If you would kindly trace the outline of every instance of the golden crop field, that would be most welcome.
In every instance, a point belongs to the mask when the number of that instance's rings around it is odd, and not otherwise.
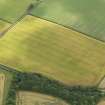
[[[16,98],[17,100],[16,101],[16,105],[70,105],[68,104],[62,100],[51,96],[43,95],[45,94],[36,93],[32,92],[20,91],[21,92],[17,92]]]
[[[44,75],[49,77],[60,81],[69,85],[95,85],[101,78],[105,73],[105,61],[104,57],[105,53],[105,43],[96,40],[86,36],[82,34],[53,23],[34,17],[28,15],[15,26],[5,34],[5,36],[0,39],[0,63],[20,70],[23,71],[34,72],[41,73]]]
[[[1,73],[0,74],[0,105],[4,104],[3,103],[4,90],[5,79],[5,75]]]
[[[10,23],[5,22],[1,20],[0,21],[0,34],[1,36],[2,32],[10,26]]]

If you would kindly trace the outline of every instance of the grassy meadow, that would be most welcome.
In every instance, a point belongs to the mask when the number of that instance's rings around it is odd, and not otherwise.
[[[31,13],[35,16],[55,22],[70,28],[71,27],[77,30],[85,33],[89,35],[90,36],[97,38],[97,39],[105,41],[105,28],[104,30],[105,24],[105,16],[104,12],[105,8],[105,1],[103,0],[71,0],[41,0],[42,2],[36,9],[35,7]]]
[[[30,4],[33,3],[33,4],[36,3],[36,0],[0,0],[0,18],[1,18],[13,23],[14,22],[24,14],[24,13],[27,9]]]
[[[105,61],[104,57],[105,51],[105,44],[98,41],[85,36],[82,34],[53,23],[34,17],[30,16],[27,16],[21,21],[13,28],[6,33],[5,36],[0,39],[0,63],[14,68],[19,69],[22,71],[35,72],[40,73],[54,79],[60,80],[60,81],[70,85],[93,85],[97,83],[105,73]]]

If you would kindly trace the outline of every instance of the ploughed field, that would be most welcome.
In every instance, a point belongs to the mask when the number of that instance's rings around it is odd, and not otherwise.
[[[0,40],[0,63],[8,66],[14,68],[19,69],[22,71],[34,72],[41,73],[49,77],[70,85],[95,85],[101,78],[104,75],[105,71],[105,61],[104,57],[105,51],[105,44],[101,42],[91,38],[87,37],[82,34],[77,32],[70,29],[65,28],[59,25],[31,16],[26,16],[24,19],[17,23],[17,25],[15,26],[6,33]]]

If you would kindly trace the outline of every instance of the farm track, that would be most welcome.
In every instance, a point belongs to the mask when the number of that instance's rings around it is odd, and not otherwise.
[[[13,23],[5,19],[1,18],[0,19],[1,20],[3,21],[11,24],[10,27],[9,27],[3,31],[0,35],[0,37],[4,36],[5,34],[6,33],[11,29],[20,21],[26,16],[29,14],[30,10],[28,10],[28,9],[30,5],[29,5],[22,15],[13,22]],[[34,10],[39,4],[40,6],[41,1],[37,2],[36,2],[35,6],[34,4]]]
[[[10,24],[11,24],[13,23],[9,21],[4,19],[0,18],[0,20]]]
[[[1,73],[0,73],[0,105],[4,104],[3,103],[4,91],[5,79],[5,74]]]
[[[7,28],[7,29],[3,31],[1,36],[0,37],[3,37],[5,34],[6,33],[11,29],[20,21],[27,15],[25,14],[21,16],[17,21],[12,24],[11,25],[11,26]]]

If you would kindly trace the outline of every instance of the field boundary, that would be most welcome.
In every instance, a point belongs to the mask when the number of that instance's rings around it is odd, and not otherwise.
[[[31,13],[29,14],[27,15],[29,15],[43,20],[48,21],[55,24],[59,25],[67,29],[69,29],[73,31],[77,32],[83,35],[84,36],[97,41],[101,43],[104,43],[105,45],[105,42],[102,40],[98,39],[95,37],[89,34],[87,34],[74,28],[71,26],[69,27],[56,22],[43,18],[42,18],[38,16],[36,16]]]
[[[16,21],[9,26],[11,27],[9,27],[5,30],[3,31],[1,36],[0,37],[3,37],[5,34],[6,33],[11,29],[20,21],[26,16],[26,10],[25,12],[22,16],[17,19],[17,21]]]
[[[23,19],[25,18],[23,17],[29,16],[27,15],[34,17],[44,20],[48,22],[50,22],[58,25],[63,27],[67,29],[70,29],[71,30],[79,33],[83,35],[82,36],[89,38],[89,39],[97,41],[103,44],[105,44],[105,42],[102,40],[95,38],[97,37],[92,36],[89,34],[87,34],[72,27],[73,26],[68,27],[64,25],[58,23],[44,18],[42,18],[38,16],[36,16],[32,14],[26,10],[22,16],[17,19],[17,21],[16,21],[10,25],[10,27],[3,31],[1,36],[0,37],[4,36],[5,32],[6,33],[11,29],[19,22]],[[3,21],[3,19],[0,18],[0,20],[2,20]],[[12,23],[10,22],[8,22],[7,20],[8,23]],[[5,21],[6,22],[6,20],[4,20]],[[38,3],[38,5],[39,5],[39,4]],[[36,7],[37,7],[37,6],[36,5]]]
[[[39,4],[43,1],[39,0],[40,1],[36,1],[35,7],[31,8],[30,8],[31,2],[23,14],[14,22],[13,23],[8,21],[9,20],[6,20],[2,18],[0,18],[0,20],[4,21],[3,20],[6,22],[10,23],[11,24],[10,27],[9,27],[3,31],[0,37],[4,36],[5,32],[6,33],[12,28],[20,21],[26,16],[31,13],[29,12],[32,10],[29,10],[35,8],[39,5],[41,5]]]
[[[36,16],[26,10],[22,16],[20,17],[13,23],[12,24],[11,23],[12,22],[7,21],[8,23],[10,23],[11,25],[10,24],[10,27],[3,31],[1,36],[0,37],[4,36],[5,32],[6,33],[11,29],[20,21],[23,19],[25,18],[23,17],[29,16],[27,15],[34,17],[47,21],[61,26],[67,29],[70,29],[71,30],[79,33],[83,35],[82,36],[86,37],[93,40],[97,41],[103,44],[105,44],[105,42],[103,40],[99,39],[95,38],[97,37],[91,36],[91,35],[84,32],[78,30],[72,27],[73,26],[68,27],[64,25],[58,23],[44,18],[42,18],[38,16]],[[0,20],[1,20],[5,22],[6,22],[6,21],[6,20],[3,20],[1,17]],[[39,4],[38,3],[38,5],[39,5]],[[37,7],[37,6],[36,5],[36,7]]]
[[[68,29],[70,29],[74,31],[82,34],[87,37],[91,38],[100,42],[101,42],[105,43],[105,41],[102,40],[95,37],[90,34],[80,31],[77,29],[72,27],[72,25],[70,26],[68,26],[55,22],[48,19],[42,18],[39,16],[34,15],[31,13],[32,9],[35,8],[33,9],[37,8],[37,6],[41,5],[39,4],[45,1],[43,0],[44,1],[40,0],[37,0],[35,4],[31,3],[29,5],[23,14],[24,15],[22,15],[14,22],[13,23],[5,19],[1,18],[0,19],[1,20],[11,24],[11,26],[4,31],[1,36],[1,37],[13,27],[21,20],[26,16],[28,15],[42,19],[48,21],[59,25],[64,27]],[[31,4],[35,7],[32,8],[31,9],[31,10],[27,9],[29,8]]]
[[[2,18],[0,18],[0,20],[7,23],[11,24],[13,23],[9,21]]]

